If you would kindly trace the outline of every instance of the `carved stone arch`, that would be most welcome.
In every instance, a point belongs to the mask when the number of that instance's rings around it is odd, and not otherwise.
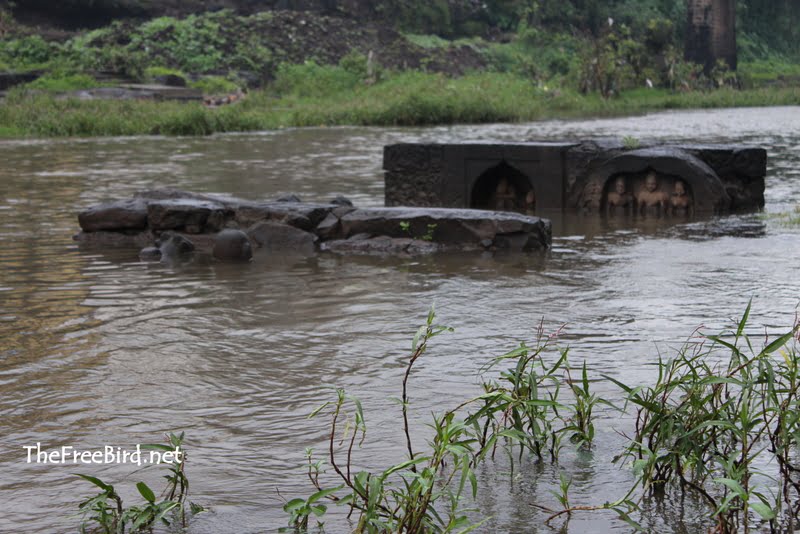
[[[490,166],[483,170],[474,182],[471,189],[469,199],[469,207],[476,209],[498,209],[493,203],[498,186],[503,179],[513,188],[519,204],[515,209],[525,210],[525,200],[529,193],[533,194],[535,200],[535,192],[530,180],[524,173],[503,159],[498,163]]]
[[[607,160],[587,173],[576,181],[570,203],[577,207],[600,209],[610,181],[621,175],[643,175],[651,171],[664,176],[669,176],[683,180],[688,186],[692,193],[695,211],[710,212],[729,209],[731,201],[718,175],[704,162],[683,150],[672,148],[647,148],[625,152]]]

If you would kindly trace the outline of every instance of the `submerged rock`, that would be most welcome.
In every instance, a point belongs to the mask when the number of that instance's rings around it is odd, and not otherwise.
[[[183,229],[189,233],[201,233],[205,230],[215,231],[224,226],[225,218],[225,207],[220,203],[208,201],[183,198],[151,201],[147,203],[147,222],[149,227],[154,230],[164,230]]]
[[[321,250],[344,255],[405,255],[414,256],[434,253],[442,250],[442,246],[438,243],[408,238],[393,238],[386,236],[371,237],[360,234],[349,239],[328,241],[321,245]]]
[[[297,203],[301,203],[302,201],[300,197],[296,194],[292,193],[288,193],[277,197],[275,200],[276,202]]]
[[[315,244],[318,239],[316,235],[292,226],[271,221],[262,221],[249,228],[247,233],[258,245],[272,252],[281,252],[308,256],[315,252]]]
[[[330,204],[341,206],[346,206],[353,207],[353,202],[343,195],[339,194],[330,201]]]
[[[494,212],[479,210],[458,210],[442,208],[365,208],[352,211],[342,216],[336,229],[326,228],[332,238],[346,238],[358,234],[380,235],[396,238],[410,238],[437,243],[446,248],[486,248],[494,246],[514,250],[524,251],[548,248],[551,238],[550,222],[543,219],[510,212]]]
[[[159,248],[153,246],[142,248],[142,250],[139,253],[139,259],[143,261],[147,261],[151,262],[160,261],[162,256]]]
[[[187,259],[190,254],[195,251],[195,245],[188,239],[180,234],[169,232],[165,232],[156,240],[156,245],[160,253],[160,261],[169,263]]]
[[[240,230],[234,229],[226,229],[217,234],[212,252],[213,257],[219,260],[226,261],[249,261],[252,257],[252,247],[247,234]]]
[[[127,230],[140,230],[146,228],[148,223],[148,203],[141,199],[130,199],[93,206],[78,215],[79,224],[84,232],[94,232],[106,230],[114,231]]]
[[[225,199],[168,189],[142,192],[133,199],[89,208],[79,215],[82,231],[75,239],[88,244],[144,247],[139,256],[144,260],[174,261],[196,250],[224,261],[248,261],[253,257],[253,243],[273,254],[308,256],[318,249],[343,254],[395,254],[412,255],[454,250],[493,250],[528,251],[548,248],[551,240],[550,221],[517,213],[445,208],[354,208],[341,199],[329,204],[293,202],[256,202],[230,198]]]

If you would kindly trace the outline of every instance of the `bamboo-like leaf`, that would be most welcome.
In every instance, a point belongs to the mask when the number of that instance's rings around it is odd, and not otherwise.
[[[775,340],[762,350],[760,355],[765,355],[774,352],[785,345],[789,341],[793,338],[795,332],[794,330],[784,334]]]
[[[380,475],[382,479],[385,479],[392,474],[398,471],[406,469],[414,465],[428,461],[431,457],[418,457],[413,459],[405,461],[401,463],[391,467],[386,470]]]
[[[113,493],[113,486],[107,484],[98,478],[87,475],[79,474],[75,473],[75,475],[84,479],[99,487],[105,491]]]
[[[320,517],[324,515],[327,511],[327,506],[326,506],[322,504],[318,504],[318,505],[311,507],[311,511],[315,516]]]
[[[762,519],[768,521],[775,519],[776,515],[775,511],[770,507],[766,504],[762,502],[753,502],[748,505],[752,509],[761,516]]]
[[[344,485],[340,485],[332,488],[321,490],[313,494],[308,498],[307,502],[309,505],[314,503],[319,500],[340,490],[344,487]]]
[[[732,491],[741,499],[746,502],[747,498],[747,493],[737,480],[727,478],[717,478],[712,481],[724,485]]]
[[[306,417],[311,418],[312,418],[319,414],[326,407],[332,403],[329,401],[324,403],[315,409]]]
[[[738,325],[736,336],[737,340],[743,332],[748,320],[750,314],[752,302],[752,296],[749,301],[745,311]]]
[[[143,482],[137,482],[136,486],[139,492],[145,500],[151,503],[155,502],[156,497],[153,491]]]
[[[143,444],[139,447],[144,450],[157,450],[170,452],[174,450],[174,447],[162,444]]]
[[[131,531],[135,532],[141,527],[152,522],[155,518],[152,510],[148,508],[140,513],[136,518],[131,526]]]
[[[420,326],[414,336],[412,342],[412,346],[411,348],[412,352],[416,352],[420,338],[422,338],[427,331],[427,326]]]

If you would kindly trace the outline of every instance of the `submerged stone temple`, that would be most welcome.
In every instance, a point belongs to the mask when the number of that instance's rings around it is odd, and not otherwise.
[[[668,145],[627,147],[621,141],[596,140],[583,142],[469,143],[427,143],[390,145],[384,148],[385,206],[429,206],[514,211],[531,214],[551,210],[612,211],[676,213],[713,213],[763,208],[766,168],[766,151],[762,148],[739,145]]]
[[[552,238],[552,222],[534,215],[554,210],[614,214],[678,214],[711,213],[757,209],[763,206],[766,169],[766,150],[757,147],[718,145],[663,145],[632,148],[614,140],[575,142],[400,144],[384,147],[385,207],[359,208],[342,196],[320,203],[301,202],[294,194],[270,200],[249,200],[168,189],[142,191],[134,197],[89,207],[77,215],[81,230],[74,238],[84,245],[138,247],[142,260],[174,262],[198,252],[223,261],[250,261],[263,249],[270,253],[310,255],[325,251],[340,254],[415,255],[441,251],[520,252],[549,249]]]

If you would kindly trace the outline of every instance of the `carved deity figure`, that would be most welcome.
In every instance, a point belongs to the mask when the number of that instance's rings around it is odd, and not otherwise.
[[[614,187],[614,191],[609,191],[607,198],[607,207],[627,207],[632,205],[634,200],[632,193],[628,192],[625,178],[620,176],[615,180]]]
[[[683,180],[679,179],[675,181],[673,192],[670,197],[670,202],[673,212],[683,212],[687,210],[691,207],[691,200],[686,190],[686,186]]]
[[[526,213],[531,214],[534,212],[536,203],[536,197],[535,193],[532,188],[525,196],[525,209]]]
[[[513,210],[517,209],[517,201],[516,188],[505,178],[501,178],[498,182],[494,195],[493,203],[491,207],[496,210]]]
[[[652,207],[665,209],[669,204],[669,196],[666,192],[659,190],[659,186],[656,174],[651,172],[646,175],[644,187],[637,195],[636,200],[638,205],[641,210]]]

